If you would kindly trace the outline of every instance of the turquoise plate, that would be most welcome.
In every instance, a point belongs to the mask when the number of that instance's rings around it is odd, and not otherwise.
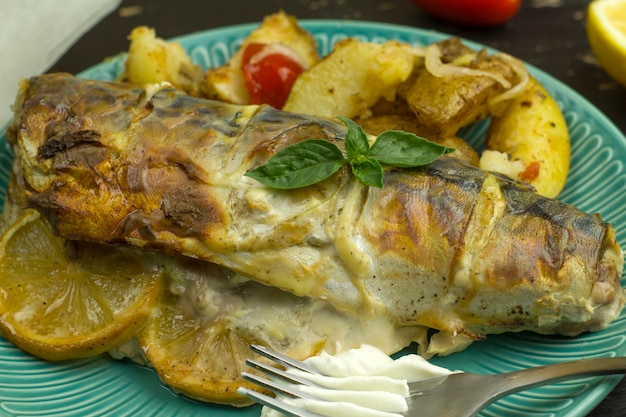
[[[198,403],[175,395],[162,385],[154,372],[127,361],[116,361],[105,356],[61,363],[48,363],[27,355],[0,338],[0,416],[113,416],[172,417],[177,416],[248,417],[259,416],[260,410],[258,406],[241,409]],[[582,97],[557,80],[535,68],[530,71],[541,81],[562,107],[572,137],[572,158],[571,173],[561,199],[588,212],[598,213],[615,226],[620,244],[626,244],[626,176],[623,163],[626,159],[626,138],[608,119]],[[626,355],[626,312],[604,331],[575,338],[549,337],[526,333],[494,336],[450,357],[433,359],[435,363],[449,368],[482,373],[499,373],[516,369],[575,359]],[[536,416],[549,417],[582,417],[589,413],[619,382],[619,376],[580,379],[539,388],[504,398],[484,410],[479,416],[506,417]],[[301,24],[314,34],[320,46],[320,53],[326,54],[338,40],[348,37],[377,42],[389,39],[397,39],[418,45],[431,43],[450,36],[444,34],[387,24],[344,21],[305,21]],[[196,62],[206,68],[223,64],[238,47],[245,36],[258,25],[247,24],[200,32],[177,38]],[[81,73],[81,77],[113,81],[123,68],[125,55],[119,55]],[[0,134],[0,197],[4,198],[12,154],[5,141],[4,134]],[[487,123],[481,123],[463,131],[463,136],[480,150]],[[469,46],[478,48],[482,46],[468,41]]]

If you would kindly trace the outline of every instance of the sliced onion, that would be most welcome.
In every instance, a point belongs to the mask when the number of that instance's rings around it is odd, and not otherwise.
[[[440,48],[437,44],[432,44],[427,48],[425,56],[425,67],[428,72],[437,77],[470,76],[485,76],[493,79],[507,89],[511,88],[511,84],[501,73],[492,72],[449,64],[443,63],[441,59],[442,55]]]
[[[529,73],[525,65],[519,60],[505,53],[498,53],[494,56],[497,56],[511,66],[511,67],[516,74],[519,81],[516,85],[489,100],[489,105],[493,107],[496,104],[503,101],[511,99],[519,95],[525,89],[528,84],[530,77]]]

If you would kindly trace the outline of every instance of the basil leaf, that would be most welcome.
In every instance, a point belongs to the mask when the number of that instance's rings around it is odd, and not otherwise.
[[[370,158],[359,158],[358,160],[354,160],[350,162],[353,174],[362,183],[367,186],[374,186],[380,188],[383,186],[382,180],[383,176],[383,172],[382,167],[377,160]]]
[[[263,165],[244,174],[269,187],[283,189],[301,188],[325,180],[340,169],[348,161],[353,173],[359,181],[368,186],[382,187],[383,172],[381,163],[397,167],[414,167],[431,163],[441,156],[454,150],[408,132],[394,130],[382,132],[370,148],[368,137],[359,125],[344,117],[338,117],[347,127],[345,142],[346,159],[340,149],[332,143],[323,140],[311,139],[287,147],[278,152]]]
[[[435,143],[411,133],[395,130],[390,130],[381,133],[372,146],[365,155],[370,158],[374,158],[382,163],[398,167],[414,167],[428,164],[434,161],[443,155],[454,151],[455,150]]]
[[[270,158],[265,164],[245,173],[246,176],[250,177],[271,188],[286,189],[300,188],[317,183],[329,177],[340,169],[346,161],[340,149],[335,145],[326,141],[315,139],[309,139],[283,148]]]
[[[365,154],[369,148],[369,143],[366,135],[363,131],[361,127],[351,120],[340,116],[336,116],[348,127],[345,140],[345,145],[346,153],[349,159],[357,158]]]

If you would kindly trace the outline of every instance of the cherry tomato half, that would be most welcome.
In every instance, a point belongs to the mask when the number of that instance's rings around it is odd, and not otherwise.
[[[249,92],[252,104],[269,104],[278,109],[282,108],[287,99],[293,84],[303,70],[303,66],[287,53],[284,46],[279,47],[275,44],[249,43],[244,50],[241,68],[244,75],[246,86]]]
[[[428,13],[436,17],[456,23],[477,26],[489,26],[502,24],[510,19],[519,11],[521,4],[521,0],[411,0],[418,6]]]

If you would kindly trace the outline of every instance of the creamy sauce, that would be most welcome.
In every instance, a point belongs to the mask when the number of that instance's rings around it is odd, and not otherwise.
[[[408,383],[449,375],[452,371],[432,364],[422,357],[414,354],[406,355],[394,360],[378,349],[370,345],[363,345],[359,348],[353,349],[333,355],[323,352],[319,355],[308,358],[304,362],[321,372],[324,376],[311,374],[294,369],[287,370],[315,383],[321,387],[313,387],[297,386],[301,392],[311,395],[319,399],[296,399],[280,397],[285,402],[296,405],[312,412],[331,417],[351,417],[355,416],[366,417],[399,417],[408,409],[407,400],[409,393]],[[284,415],[268,407],[263,407],[261,417],[278,417]]]
[[[165,269],[166,289],[177,297],[181,313],[188,317],[193,317],[200,326],[209,326],[218,321],[229,323],[230,328],[256,336],[258,342],[273,343],[280,347],[283,353],[299,357],[305,357],[321,350],[333,355],[341,348],[345,350],[367,344],[374,346],[384,352],[395,352],[415,341],[419,342],[426,337],[427,329],[420,326],[399,326],[386,316],[380,316],[365,322],[358,316],[338,310],[328,303],[305,297],[297,297],[290,293],[254,282],[231,271],[213,264],[182,257],[164,257],[160,261]],[[139,342],[134,338],[108,352],[112,357],[118,359],[126,357],[145,366],[151,366]]]

